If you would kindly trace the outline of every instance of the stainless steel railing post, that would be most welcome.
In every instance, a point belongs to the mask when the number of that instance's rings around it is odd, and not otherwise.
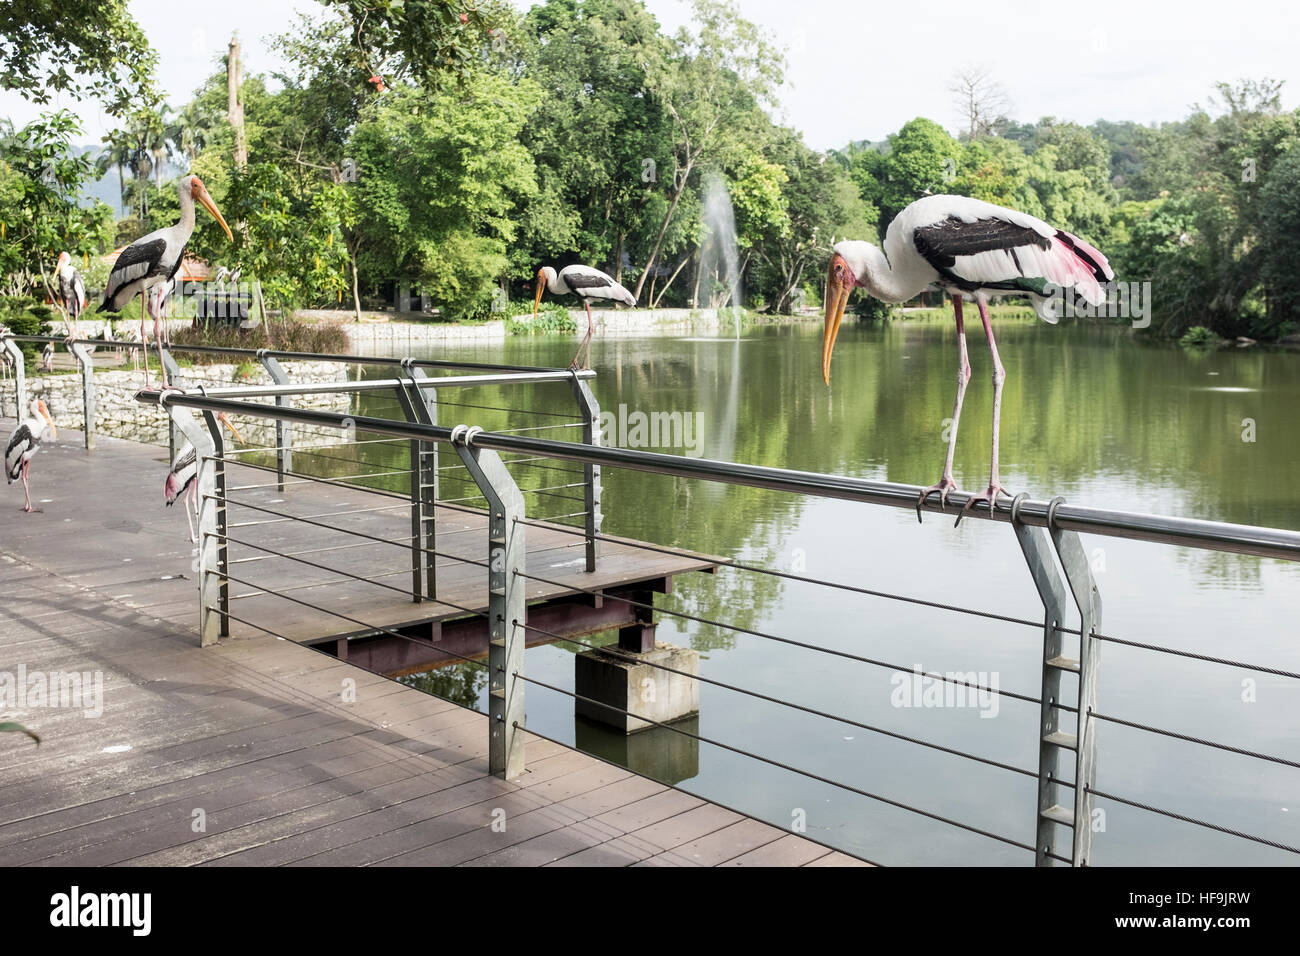
[[[1026,496],[1013,499],[1011,522],[1044,607],[1043,656],[1041,674],[1041,707],[1038,727],[1039,753],[1035,855],[1036,866],[1051,866],[1058,825],[1073,830],[1070,858],[1074,866],[1086,866],[1091,856],[1093,798],[1090,789],[1095,781],[1096,759],[1095,726],[1091,716],[1096,707],[1099,643],[1093,636],[1100,623],[1101,600],[1078,534],[1055,527],[1055,510],[1063,499],[1054,499],[1049,509],[1048,530],[1028,526],[1021,521],[1020,508]],[[1075,673],[1078,683],[1075,732],[1061,728],[1062,678],[1065,673]],[[1064,646],[1068,589],[1081,615],[1080,642],[1077,654],[1068,653]],[[1063,789],[1060,770],[1072,757],[1074,765],[1074,794],[1068,805],[1062,801]]]
[[[203,427],[188,409],[169,406],[168,399],[173,392],[164,391],[158,401],[168,411],[171,426],[184,435],[195,449],[197,473],[196,492],[199,509],[197,525],[197,553],[192,567],[198,575],[200,647],[217,643],[218,638],[229,631],[224,621],[223,589],[226,585],[222,552],[224,548],[224,476],[218,481],[220,427],[213,412],[204,411],[207,427]]]
[[[488,704],[489,728],[489,771],[510,780],[525,770],[524,735],[524,683],[521,677],[524,665],[526,609],[525,582],[515,571],[526,570],[525,525],[518,520],[525,517],[523,495],[497,452],[475,447],[472,439],[481,430],[460,425],[452,429],[452,443],[488,504],[489,681]]]
[[[278,491],[285,492],[285,473],[292,470],[292,424],[283,418],[277,418],[275,423],[276,439],[276,452]],[[269,350],[263,349],[258,351],[258,359],[276,385],[290,385],[290,380],[283,368],[276,359],[269,354]],[[278,394],[275,398],[276,405],[283,407],[288,405],[288,396]]]
[[[15,393],[16,403],[15,418],[20,421],[27,413],[28,404],[25,379],[25,365],[23,353],[14,340],[10,337],[6,336],[3,341],[4,348],[12,360],[15,385]]]
[[[600,532],[603,519],[601,508],[601,475],[600,466],[590,462],[583,463],[585,525],[586,539],[585,570],[592,573],[596,570],[599,547],[599,542],[596,536]],[[600,407],[587,382],[574,374],[571,382],[573,395],[583,422],[583,443],[592,446],[599,446],[601,442],[600,425]]]
[[[94,365],[92,356],[81,343],[72,342],[69,347],[79,366],[82,380],[84,431],[84,447],[88,450],[94,450],[96,446],[96,398],[94,380]]]

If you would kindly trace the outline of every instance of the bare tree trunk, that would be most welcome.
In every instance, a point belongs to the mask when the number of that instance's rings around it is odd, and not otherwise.
[[[693,167],[692,160],[685,167],[664,218],[658,231],[656,239],[633,294],[638,300],[645,282],[646,276],[655,266],[667,231],[686,185]]]
[[[358,271],[356,261],[356,253],[359,249],[355,251],[350,249],[349,254],[352,277],[352,289],[354,308],[355,322],[361,323],[361,313],[359,297]]]
[[[625,232],[619,232],[614,253],[614,268],[613,273],[615,281],[622,285],[623,255],[623,247],[625,236]]]
[[[669,278],[661,292],[658,300],[653,300],[653,292],[652,295],[652,303],[651,308],[658,308],[664,296],[675,279],[682,270],[691,257],[688,254],[683,257],[681,261]]]
[[[692,308],[699,308],[699,293],[702,277],[702,258],[700,249],[697,248],[695,255],[696,266],[693,289],[690,302]]]
[[[227,78],[228,90],[228,118],[234,133],[234,162],[238,168],[243,169],[247,164],[247,148],[244,129],[244,109],[239,100],[239,92],[242,81],[241,47],[236,33],[231,39],[228,50]]]

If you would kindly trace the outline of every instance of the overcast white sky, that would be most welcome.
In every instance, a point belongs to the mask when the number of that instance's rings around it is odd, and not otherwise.
[[[822,149],[861,139],[879,140],[915,116],[925,115],[954,130],[958,124],[947,88],[955,68],[972,63],[987,65],[1010,95],[1013,116],[1028,121],[1047,114],[1088,124],[1098,118],[1147,122],[1181,118],[1192,103],[1206,101],[1214,80],[1269,76],[1285,80],[1284,103],[1292,108],[1300,101],[1300,6],[1260,0],[1238,0],[1232,4],[1194,0],[1157,4],[1112,0],[1067,4],[998,0],[885,3],[855,0],[738,0],[742,12],[788,48],[788,87],[783,96],[783,120],[802,130],[809,145]],[[235,28],[245,44],[247,70],[260,73],[277,65],[264,39],[289,27],[297,10],[319,10],[313,0],[227,0],[190,5],[181,19],[175,0],[129,0],[129,7],[161,54],[160,81],[174,106],[183,103],[213,65]],[[689,6],[682,0],[647,0],[650,9],[670,31],[687,22]],[[40,111],[11,93],[0,93],[0,111],[21,126]],[[96,142],[111,125],[93,102],[79,107],[86,129],[85,142]]]

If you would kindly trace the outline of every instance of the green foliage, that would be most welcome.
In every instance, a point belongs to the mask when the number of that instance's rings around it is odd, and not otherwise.
[[[1202,326],[1192,326],[1180,337],[1179,344],[1184,347],[1193,349],[1213,347],[1219,341],[1219,337],[1209,328]]]
[[[0,244],[0,292],[15,296],[38,290],[43,294],[42,271],[48,282],[59,253],[66,250],[76,257],[101,250],[109,236],[110,209],[101,203],[89,208],[78,206],[76,199],[93,170],[87,157],[73,150],[72,141],[81,131],[74,116],[66,111],[45,114],[17,132],[0,139]]]
[[[52,333],[51,321],[54,317],[54,311],[35,298],[0,296],[0,326],[17,335],[48,335]],[[17,343],[24,356],[25,364],[34,366],[42,347],[33,343]]]
[[[127,10],[126,0],[12,0],[0,6],[0,89],[15,90],[28,101],[48,105],[59,92],[79,98],[88,94],[100,100],[111,115],[123,115],[132,103],[157,99],[152,80],[157,58],[142,30]]]
[[[549,333],[577,333],[578,326],[569,309],[559,303],[547,301],[542,303],[537,319],[531,317],[531,304],[517,312],[513,310],[506,313],[505,327],[508,335],[525,335]],[[526,316],[521,319],[516,316]]]

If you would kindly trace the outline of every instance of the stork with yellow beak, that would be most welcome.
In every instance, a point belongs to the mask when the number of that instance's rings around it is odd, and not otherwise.
[[[589,303],[591,299],[606,299],[632,306],[636,306],[636,299],[630,292],[608,275],[601,271],[588,266],[575,264],[563,268],[557,272],[552,266],[544,266],[537,272],[534,316],[536,320],[543,293],[548,290],[554,295],[574,294],[582,300],[588,319],[588,327],[570,367],[575,369],[588,367],[589,345],[593,329],[593,321]]]
[[[28,513],[32,512],[28,476],[31,461],[43,442],[57,440],[57,432],[46,405],[41,399],[34,399],[30,405],[31,417],[21,421],[10,435],[5,454],[5,468],[9,485],[21,478],[24,488],[26,501],[24,511]]]
[[[150,388],[144,311],[153,318],[155,337],[162,362],[160,318],[158,312],[162,298],[148,295],[155,286],[171,282],[179,271],[187,245],[195,229],[195,202],[200,203],[214,217],[229,239],[234,239],[231,231],[199,177],[191,175],[181,179],[178,184],[181,218],[175,225],[154,231],[133,242],[119,255],[110,273],[103,300],[97,312],[118,312],[137,295],[142,295],[145,304],[141,319],[141,335],[146,348],[145,374],[146,386]],[[169,387],[165,365],[161,372],[163,388]]]
[[[934,195],[919,199],[902,210],[889,225],[882,249],[865,241],[845,241],[835,244],[827,276],[822,361],[823,380],[829,385],[832,353],[850,294],[858,286],[884,302],[904,303],[928,288],[936,286],[952,296],[959,348],[958,386],[943,473],[938,483],[922,490],[917,501],[918,521],[926,498],[938,492],[942,506],[957,487],[952,474],[955,445],[965,389],[971,375],[963,325],[962,300],[975,300],[990,349],[994,398],[990,485],[985,492],[969,496],[956,521],[978,502],[985,502],[991,511],[999,495],[1008,494],[999,480],[1000,399],[1006,374],[998,354],[987,306],[990,296],[1019,295],[1028,297],[1040,318],[1053,325],[1059,320],[1055,306],[1068,298],[1096,307],[1107,299],[1101,284],[1115,277],[1105,257],[1088,243],[1035,217],[969,197]]]

